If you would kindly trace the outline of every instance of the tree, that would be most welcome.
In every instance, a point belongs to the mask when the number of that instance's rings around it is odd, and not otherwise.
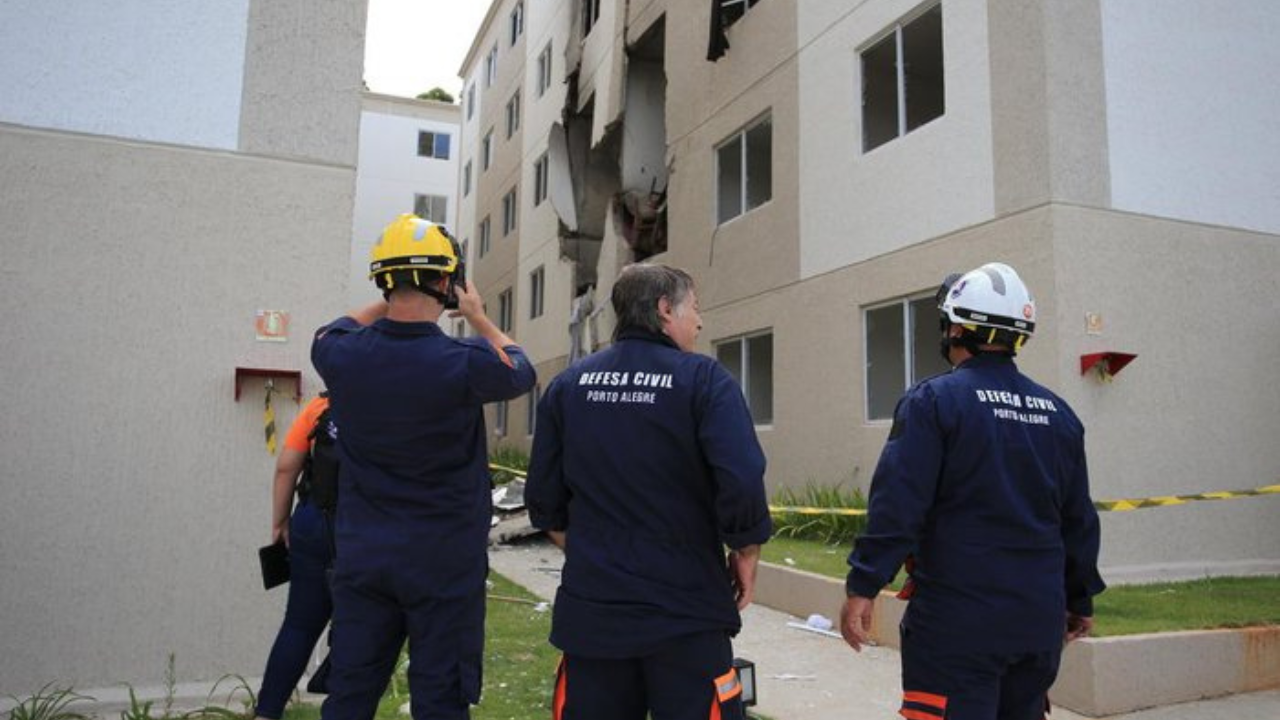
[[[416,96],[416,99],[425,100],[430,100],[448,103],[454,103],[455,99],[450,93],[439,87],[433,87],[433,88]]]

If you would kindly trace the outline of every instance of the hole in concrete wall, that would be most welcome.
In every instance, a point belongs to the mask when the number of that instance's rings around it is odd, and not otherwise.
[[[614,216],[618,233],[627,243],[636,262],[667,250],[666,228],[668,172],[666,156],[665,110],[666,106],[665,53],[665,16],[657,21],[628,49],[624,109],[621,137],[621,192],[615,197]]]

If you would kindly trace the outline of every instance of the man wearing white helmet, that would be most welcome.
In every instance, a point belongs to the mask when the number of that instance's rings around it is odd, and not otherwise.
[[[901,400],[871,484],[868,524],[850,553],[846,603],[841,614],[842,635],[856,651],[868,641],[873,600],[906,561],[911,575],[902,595],[910,600],[901,628],[904,718],[960,720],[1041,720],[1047,711],[1047,691],[1056,676],[1064,643],[1088,634],[1092,626],[1092,597],[1106,588],[1097,571],[1100,525],[1090,497],[1081,422],[1061,398],[1021,373],[1013,359],[1036,328],[1035,302],[1014,269],[992,262],[962,276],[949,276],[938,291],[942,352],[953,370],[917,384]]]

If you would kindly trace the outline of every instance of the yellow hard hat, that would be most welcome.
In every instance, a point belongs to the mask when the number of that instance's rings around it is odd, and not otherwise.
[[[460,261],[458,245],[445,226],[424,220],[412,214],[403,214],[386,227],[371,251],[369,276],[379,288],[389,291],[402,282],[420,287],[441,275],[452,275],[458,270]],[[431,274],[421,274],[423,271],[436,271]]]

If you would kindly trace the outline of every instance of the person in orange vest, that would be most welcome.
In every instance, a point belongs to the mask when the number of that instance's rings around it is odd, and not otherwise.
[[[305,405],[287,432],[275,469],[272,496],[271,542],[285,542],[289,550],[289,591],[285,615],[271,650],[258,694],[255,714],[261,720],[279,720],[305,669],[312,652],[331,616],[332,604],[326,575],[332,563],[332,529],[327,512],[332,509],[321,507],[312,490],[318,473],[336,480],[336,467],[316,467],[332,457],[312,458],[313,443],[331,443],[337,432],[328,416],[329,399],[322,393]]]

